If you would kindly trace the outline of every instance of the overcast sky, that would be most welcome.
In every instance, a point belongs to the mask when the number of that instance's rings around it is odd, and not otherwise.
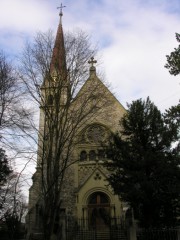
[[[170,75],[167,69],[163,68],[166,62],[166,55],[170,53],[178,44],[175,38],[175,32],[178,32],[180,27],[180,0],[75,0],[65,0],[61,2],[67,7],[63,9],[64,14],[63,19],[63,25],[64,31],[70,31],[79,28],[83,29],[91,36],[93,43],[98,43],[99,51],[102,58],[102,63],[101,67],[105,73],[106,79],[111,85],[111,89],[119,101],[126,107],[126,102],[130,102],[139,98],[145,99],[148,95],[154,103],[162,110],[178,103],[180,92],[180,76],[175,77]],[[37,31],[46,31],[51,29],[56,33],[59,19],[57,7],[61,4],[58,0],[0,0],[0,49],[5,51],[9,56],[15,58],[20,52],[26,40],[34,37]]]
[[[93,43],[98,43],[102,65],[97,67],[102,69],[105,73],[106,79],[110,84],[113,92],[119,101],[126,107],[126,103],[139,98],[145,99],[148,96],[163,111],[173,105],[177,104],[180,98],[180,76],[175,77],[170,75],[167,69],[163,68],[166,62],[166,55],[170,53],[178,44],[175,38],[175,32],[178,32],[180,27],[180,0],[64,0],[63,5],[67,6],[64,8],[63,25],[64,31],[71,31],[77,28],[84,30],[91,36]],[[51,28],[56,34],[59,18],[57,7],[62,3],[57,0],[0,0],[0,50],[3,50],[9,57],[15,61],[18,54],[22,51],[25,41],[33,39],[37,31],[41,31],[45,32]]]

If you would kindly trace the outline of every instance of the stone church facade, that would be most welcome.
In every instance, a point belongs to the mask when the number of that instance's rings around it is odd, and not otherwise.
[[[107,219],[124,219],[125,213],[125,204],[121,202],[120,198],[114,194],[106,179],[109,173],[107,169],[104,165],[104,161],[108,159],[108,154],[102,149],[102,142],[105,142],[109,135],[116,132],[119,124],[119,121],[125,112],[124,108],[98,77],[96,73],[95,62],[92,57],[90,61],[89,76],[83,87],[80,90],[77,96],[82,95],[82,100],[85,89],[91,88],[91,85],[98,84],[103,91],[103,95],[106,95],[110,104],[105,104],[101,110],[92,118],[87,118],[79,129],[76,138],[77,142],[73,150],[73,164],[67,169],[64,186],[62,190],[62,197],[61,210],[65,217],[71,217],[77,221],[84,220],[84,226],[89,229],[104,230],[109,228]],[[39,218],[38,202],[41,184],[39,182],[39,168],[37,164],[36,172],[33,177],[33,183],[29,191],[29,207],[27,217],[27,225],[28,237],[39,234],[41,232]],[[55,45],[59,41],[62,46],[59,61],[63,61],[64,59],[65,50],[62,43],[63,39],[62,23],[60,21],[60,25],[58,28]],[[68,239],[67,235],[67,223],[62,223],[64,231],[63,236],[64,239]],[[41,108],[40,113],[40,129],[44,123],[44,118],[43,111]],[[51,67],[53,67],[53,56],[52,58]],[[40,156],[37,163],[41,162]]]

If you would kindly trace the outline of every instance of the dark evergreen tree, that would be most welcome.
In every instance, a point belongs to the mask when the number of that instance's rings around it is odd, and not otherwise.
[[[177,140],[179,140],[180,136],[180,103],[175,106],[173,106],[167,110],[166,111],[164,115],[165,122],[168,127],[172,130],[170,131],[174,133],[174,141]]]
[[[127,202],[133,208],[134,212],[135,218],[138,219],[143,227],[175,226],[178,213],[178,206],[180,199],[180,157],[178,153],[179,149],[178,142],[172,149],[172,144],[177,138],[177,128],[171,126],[173,115],[170,122],[170,111],[166,113],[166,120],[156,106],[155,106],[148,97],[146,101],[141,100],[133,101],[130,105],[129,103],[127,112],[120,122],[121,131],[112,137],[108,148],[111,152],[112,161],[107,163],[108,168],[112,169],[112,172],[108,179],[113,188],[115,193],[119,195],[123,201]]]
[[[170,74],[175,75],[175,76],[179,74],[180,72],[180,44],[179,44],[177,48],[174,48],[174,51],[170,53],[171,54],[166,56],[167,58],[167,62],[165,66],[168,70],[169,69]],[[180,34],[176,33],[176,38],[178,43],[180,43],[180,39]]]

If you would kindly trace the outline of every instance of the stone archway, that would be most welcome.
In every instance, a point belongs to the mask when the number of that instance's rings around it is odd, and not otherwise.
[[[91,229],[102,230],[108,230],[110,225],[110,200],[108,196],[105,193],[98,191],[91,194],[88,199],[88,214],[89,226]]]

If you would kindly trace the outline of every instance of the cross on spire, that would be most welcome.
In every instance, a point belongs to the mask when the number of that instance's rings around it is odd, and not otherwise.
[[[89,65],[90,63],[92,68],[94,65],[95,64],[98,62],[95,60],[94,61],[94,57],[91,57],[91,60],[88,61]]]
[[[58,6],[57,9],[60,9],[59,15],[60,17],[60,25],[62,22],[62,18],[63,14],[62,9],[66,7],[67,6],[63,6],[61,2],[61,4],[59,8]]]

